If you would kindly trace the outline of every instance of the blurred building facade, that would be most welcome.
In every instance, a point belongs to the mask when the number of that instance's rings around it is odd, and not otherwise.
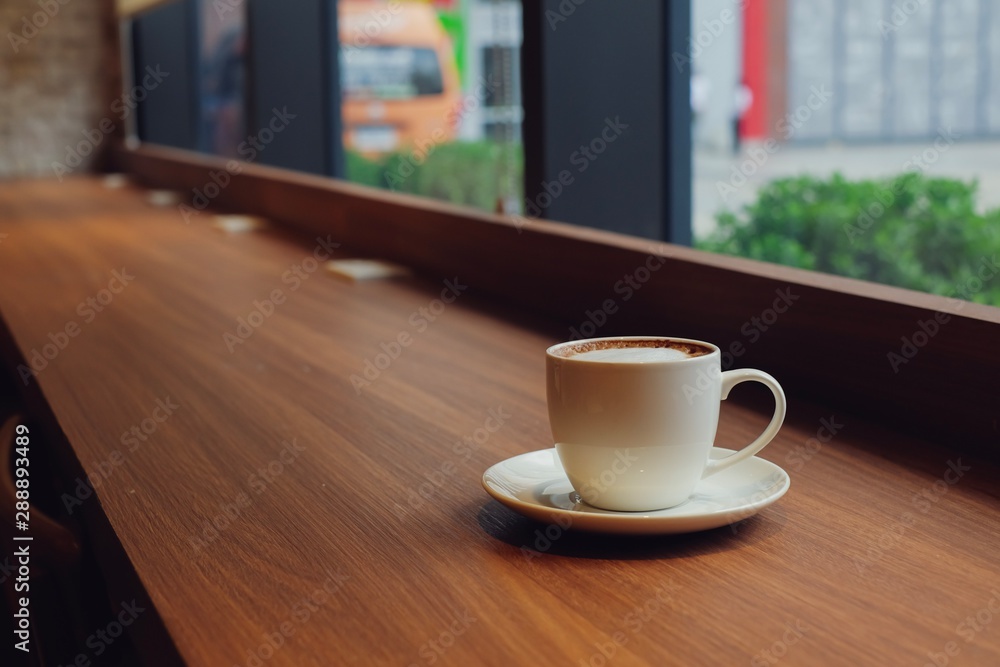
[[[755,0],[751,3],[731,0],[706,0],[692,3],[692,41],[688,56],[699,86],[708,90],[694,128],[695,146],[704,149],[727,150],[732,147],[732,126],[737,89],[745,81],[753,99],[739,126],[742,139],[761,140],[771,137],[790,142],[887,142],[931,139],[947,130],[963,138],[1000,137],[1000,5],[1000,0],[899,0],[876,2],[861,0]]]

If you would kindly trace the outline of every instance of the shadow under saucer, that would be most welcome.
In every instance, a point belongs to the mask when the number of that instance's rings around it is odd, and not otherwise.
[[[481,529],[496,540],[525,551],[526,555],[545,554],[578,558],[632,560],[675,558],[686,558],[746,547],[770,539],[781,532],[788,518],[781,505],[774,505],[749,518],[725,526],[698,532],[656,535],[608,534],[583,530],[556,523],[543,523],[519,514],[492,499],[482,506],[476,517]]]

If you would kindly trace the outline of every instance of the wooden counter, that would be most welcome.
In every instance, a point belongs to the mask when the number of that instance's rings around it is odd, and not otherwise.
[[[210,227],[205,214],[186,224],[175,208],[153,209],[140,190],[105,190],[96,179],[16,183],[0,187],[0,312],[9,337],[6,355],[21,364],[78,329],[27,384],[38,389],[65,440],[52,445],[99,479],[94,496],[70,507],[98,515],[130,562],[176,655],[190,665],[500,665],[923,665],[941,653],[956,665],[1000,665],[1000,509],[996,466],[942,443],[914,440],[859,418],[790,396],[789,421],[763,455],[791,473],[791,491],[775,505],[743,523],[695,535],[640,539],[569,533],[555,535],[488,499],[479,482],[485,467],[514,454],[551,446],[544,400],[544,348],[567,335],[559,324],[533,319],[477,296],[476,284],[456,275],[347,284],[309,267],[337,238],[309,239],[270,231],[228,236]],[[771,407],[726,402],[717,443],[744,443],[763,427]],[[468,444],[489,417],[503,424],[480,444]],[[834,422],[836,435],[817,450],[820,429]],[[75,494],[76,480],[66,479],[65,494]],[[637,333],[685,335],[684,330]]]

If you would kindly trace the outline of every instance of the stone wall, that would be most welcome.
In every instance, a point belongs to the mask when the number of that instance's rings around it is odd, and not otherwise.
[[[117,124],[119,116],[111,111],[111,102],[121,80],[113,0],[0,0],[0,178],[27,176],[57,177],[60,171],[53,163],[63,164],[70,174],[97,167],[111,140],[102,131],[98,140],[101,125]]]

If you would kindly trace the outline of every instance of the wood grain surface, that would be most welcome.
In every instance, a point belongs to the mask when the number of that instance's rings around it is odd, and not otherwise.
[[[791,393],[788,423],[762,455],[789,470],[793,486],[779,503],[741,524],[695,535],[636,539],[554,531],[521,518],[488,498],[479,484],[484,468],[511,455],[551,446],[544,400],[544,348],[566,335],[562,323],[529,317],[489,301],[461,274],[347,284],[316,271],[297,282],[286,277],[306,268],[317,242],[272,231],[229,236],[211,228],[205,216],[186,225],[174,208],[151,208],[140,190],[106,191],[93,179],[27,182],[0,184],[0,313],[16,348],[6,352],[28,359],[73,322],[80,330],[31,382],[41,390],[75,457],[88,474],[108,471],[84,506],[105,516],[183,661],[192,665],[861,665],[932,664],[938,653],[954,665],[1000,665],[1000,526],[996,466],[955,450],[951,441],[921,441]],[[766,424],[769,405],[724,403],[718,445],[745,443]],[[285,297],[241,343],[223,338],[277,289]],[[117,272],[129,282],[97,312],[86,300],[100,297]],[[491,414],[504,424],[478,445],[475,439]],[[437,301],[455,283],[465,286],[451,304]]]
[[[355,249],[407,264],[427,273],[460,274],[474,281],[478,291],[561,324],[562,338],[591,324],[609,299],[617,306],[599,329],[599,335],[624,335],[655,330],[688,331],[688,335],[734,349],[733,367],[767,364],[795,392],[918,435],[954,439],[956,446],[1000,459],[1000,399],[987,378],[1000,374],[1000,308],[821,273],[722,255],[560,223],[494,215],[438,201],[260,165],[237,164],[232,172],[223,159],[168,148],[145,145],[117,153],[120,165],[150,187],[175,188],[189,205],[206,186],[230,177],[226,187],[217,192],[211,204],[266,216],[307,235],[328,234],[351,242]],[[986,256],[970,260],[970,271],[1000,259]],[[956,294],[973,291],[974,283],[955,283]],[[770,310],[783,294],[782,313]]]

